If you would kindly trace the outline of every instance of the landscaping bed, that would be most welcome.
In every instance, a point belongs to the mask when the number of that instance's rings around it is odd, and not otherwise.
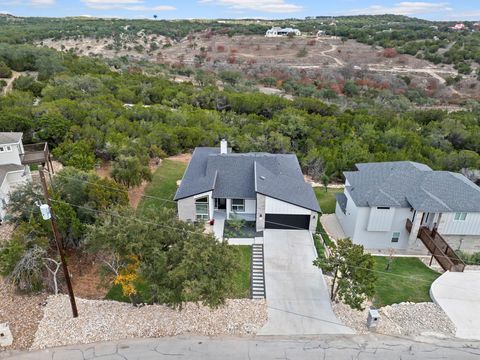
[[[227,300],[225,305],[214,309],[193,303],[186,303],[180,311],[161,305],[150,305],[139,307],[114,301],[77,299],[79,317],[75,319],[71,315],[68,296],[62,295],[48,297],[43,318],[40,323],[31,349],[40,349],[48,347],[132,338],[172,336],[184,334],[206,336],[235,335],[253,335],[263,326],[267,319],[267,308],[264,300],[255,300],[245,299]]]
[[[256,233],[256,228],[255,221],[233,220],[226,220],[224,228],[224,237],[229,238],[254,238]]]

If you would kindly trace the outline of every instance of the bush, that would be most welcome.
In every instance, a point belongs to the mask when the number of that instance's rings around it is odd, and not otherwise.
[[[0,61],[0,78],[9,78],[12,76],[12,72],[11,70],[4,62]]]
[[[480,252],[472,253],[468,253],[459,250],[458,252],[457,250],[457,255],[468,265],[480,265]]]
[[[300,58],[305,57],[308,55],[308,51],[305,47],[301,49],[300,49],[297,54],[296,56]]]

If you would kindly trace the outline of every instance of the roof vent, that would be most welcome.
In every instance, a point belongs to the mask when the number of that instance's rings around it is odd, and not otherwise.
[[[261,180],[265,180],[266,179],[265,176],[261,175],[260,178]]]

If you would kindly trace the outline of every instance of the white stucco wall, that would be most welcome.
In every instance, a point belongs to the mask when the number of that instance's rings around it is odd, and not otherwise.
[[[203,193],[182,199],[177,201],[177,206],[178,216],[180,220],[187,221],[187,220],[194,221],[196,220],[196,213],[195,200],[203,197],[208,196],[209,202],[209,218],[213,219],[214,203],[212,196],[212,191]]]
[[[342,211],[337,202],[336,207],[336,215],[343,229],[346,236],[352,239],[354,234],[357,219],[358,207],[356,206],[346,188],[344,192],[347,198],[347,203],[345,215]]]
[[[467,213],[465,220],[454,220],[455,213],[443,213],[441,217],[440,222],[438,226],[438,232],[443,235],[480,235],[480,213]]]
[[[390,229],[386,231],[368,231],[368,223],[372,207],[359,207],[358,210],[354,233],[352,239],[354,243],[361,244],[367,249],[406,249],[408,246],[408,242],[409,234],[405,226],[407,218],[411,217],[412,213],[409,208],[393,208],[393,215]],[[395,243],[391,241],[393,232],[400,232],[400,236],[399,241]]]
[[[29,181],[31,181],[31,177],[30,172],[28,167],[26,167],[25,170],[16,171],[8,173],[0,187],[0,218],[3,219],[6,214],[5,208],[2,204],[8,204],[9,200],[9,195],[16,187]]]
[[[280,214],[303,215],[310,215],[312,211],[308,209],[297,206],[286,202],[269,197],[266,197],[265,210],[266,213],[275,214]]]
[[[10,146],[12,151],[8,152],[1,152],[0,155],[0,165],[9,164],[14,164],[21,165],[20,154],[21,144],[0,144],[0,146]]]

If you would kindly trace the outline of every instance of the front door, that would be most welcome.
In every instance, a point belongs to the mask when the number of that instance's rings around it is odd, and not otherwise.
[[[215,198],[215,209],[220,210],[226,210],[226,199],[224,198]]]

